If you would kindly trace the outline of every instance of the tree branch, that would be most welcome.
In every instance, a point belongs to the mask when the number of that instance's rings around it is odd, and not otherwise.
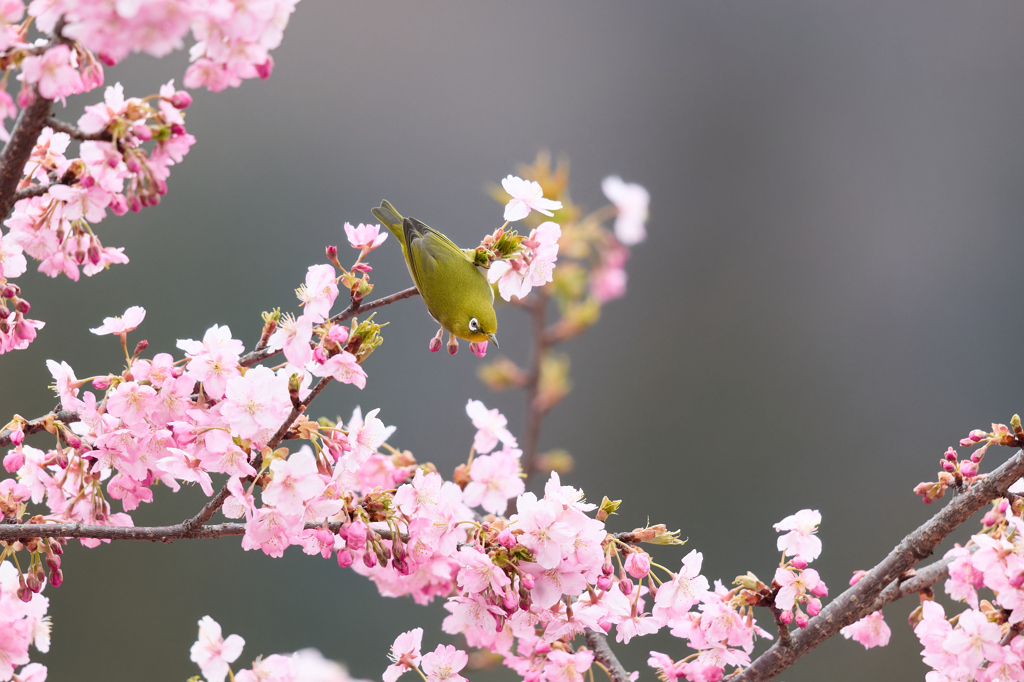
[[[80,421],[80,417],[77,413],[61,410],[57,410],[41,417],[27,422],[27,426],[23,430],[25,436],[46,430],[46,425],[48,422],[59,421],[65,424],[68,424]],[[11,431],[8,429],[0,430],[0,447],[4,447],[11,444]]]
[[[15,123],[10,140],[0,154],[0,219],[5,218],[10,212],[17,198],[17,188],[23,177],[25,166],[28,161],[50,113],[53,101],[43,98],[36,93],[35,101],[20,111]]]
[[[905,590],[916,587],[921,574],[907,579],[887,593],[888,588],[918,562],[930,555],[943,539],[985,505],[1006,493],[1008,487],[1024,475],[1024,451],[1018,451],[1006,462],[949,503],[938,513],[901,541],[888,556],[859,581],[822,609],[821,613],[810,621],[807,627],[793,635],[790,647],[783,647],[778,641],[733,680],[747,682],[769,680],[790,666],[798,659],[846,626],[873,612],[886,603],[911,592]],[[929,567],[928,579],[941,579],[942,570],[949,566],[939,567],[941,561]]]
[[[177,540],[188,539],[211,539],[229,536],[236,536],[245,534],[245,523],[224,523],[204,526],[196,531],[189,531],[184,522],[175,525],[146,527],[112,526],[77,524],[0,524],[0,541],[10,542],[32,538],[82,538],[116,540],[140,540],[169,543]],[[374,530],[376,534],[387,540],[392,539],[392,532],[386,529]],[[335,534],[344,522],[328,523],[328,530]],[[308,530],[322,528],[322,524],[308,523],[303,527]]]
[[[612,682],[629,682],[629,675],[611,649],[604,634],[587,628],[585,635],[588,646],[594,652],[595,660],[603,665],[608,672]]]
[[[88,133],[71,124],[51,116],[46,119],[46,125],[57,132],[63,132],[69,135],[73,139],[81,141],[104,141],[109,142],[113,141],[113,137],[109,131],[105,129],[94,133]]]

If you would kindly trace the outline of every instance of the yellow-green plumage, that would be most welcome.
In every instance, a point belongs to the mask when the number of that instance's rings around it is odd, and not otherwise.
[[[372,209],[373,215],[384,224],[400,243],[409,271],[430,313],[441,326],[455,336],[473,342],[497,341],[495,336],[497,324],[493,303],[493,290],[484,275],[467,254],[444,235],[414,218],[403,217],[388,201],[382,201],[380,206]]]

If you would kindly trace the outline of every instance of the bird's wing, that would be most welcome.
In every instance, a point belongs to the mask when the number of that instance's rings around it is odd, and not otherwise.
[[[460,261],[471,262],[464,252],[443,234],[433,229],[414,218],[405,218],[403,222],[403,228],[405,240],[409,254],[409,264],[415,279],[425,276],[430,276],[438,266],[453,259]]]

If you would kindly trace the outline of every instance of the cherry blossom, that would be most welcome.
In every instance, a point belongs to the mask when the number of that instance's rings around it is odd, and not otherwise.
[[[116,334],[120,335],[125,334],[136,329],[146,316],[146,310],[140,306],[133,306],[128,308],[122,316],[104,318],[103,323],[100,327],[89,329],[93,333],[99,335]]]
[[[643,186],[633,183],[625,183],[619,176],[608,176],[602,182],[602,191],[618,212],[614,227],[616,237],[623,245],[632,246],[645,240],[646,236],[645,224],[648,217],[649,193]]]
[[[387,238],[389,233],[387,231],[381,232],[381,226],[378,224],[369,225],[360,223],[357,227],[353,227],[351,224],[346,222],[344,228],[347,238],[352,247],[366,251],[370,251],[380,246]]]
[[[389,657],[393,662],[384,673],[383,678],[384,682],[393,682],[405,672],[419,667],[421,656],[420,652],[423,632],[422,628],[416,628],[399,635],[393,643]]]
[[[191,648],[191,660],[198,664],[207,682],[223,682],[229,671],[229,667],[241,654],[244,644],[244,639],[235,633],[223,639],[221,626],[207,614],[199,622],[199,633],[198,638]]]
[[[439,644],[437,648],[432,652],[422,655],[421,664],[427,682],[443,682],[447,680],[454,682],[466,682],[466,678],[458,674],[467,664],[469,659],[467,654],[453,646]]]
[[[820,540],[815,534],[818,526],[821,522],[821,514],[816,510],[804,509],[774,525],[776,531],[790,531],[777,539],[778,549],[788,555],[792,555],[806,562],[811,562],[820,555],[822,545]]]
[[[877,611],[842,629],[841,633],[845,638],[854,640],[860,643],[866,648],[888,645],[891,633],[890,629],[885,622],[881,611]]]
[[[536,211],[548,216],[552,216],[551,211],[563,208],[561,202],[544,198],[542,189],[539,183],[525,180],[516,176],[510,175],[502,180],[502,185],[505,190],[512,198],[505,207],[504,218],[508,222],[520,220],[528,216],[531,211]]]

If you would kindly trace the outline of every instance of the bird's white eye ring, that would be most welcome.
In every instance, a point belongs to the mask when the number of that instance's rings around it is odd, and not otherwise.
[[[469,323],[469,327],[471,331],[478,331],[479,329],[479,324],[476,318],[471,318],[470,322]]]

